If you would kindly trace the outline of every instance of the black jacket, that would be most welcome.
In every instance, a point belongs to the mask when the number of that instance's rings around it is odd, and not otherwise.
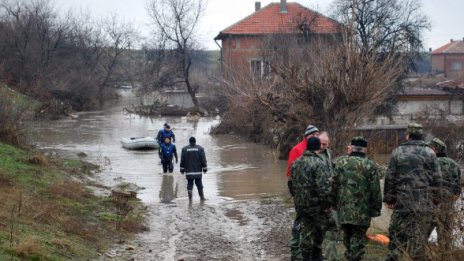
[[[180,171],[185,173],[187,179],[202,178],[202,173],[207,167],[207,163],[203,147],[193,144],[183,147],[181,154]]]

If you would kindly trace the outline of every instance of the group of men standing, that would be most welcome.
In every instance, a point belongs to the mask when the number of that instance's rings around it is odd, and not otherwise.
[[[293,260],[323,260],[322,243],[326,241],[324,255],[330,260],[340,259],[336,245],[338,230],[343,232],[343,241],[346,248],[345,256],[347,260],[362,260],[367,242],[366,234],[372,218],[380,216],[382,205],[379,166],[367,157],[368,141],[362,137],[354,137],[349,144],[347,155],[334,159],[328,147],[329,141],[327,133],[320,133],[315,126],[309,125],[305,131],[305,138],[290,151],[288,163],[288,187],[294,199],[296,217],[292,231],[293,237],[290,243]],[[383,202],[393,211],[389,231],[389,253],[385,260],[399,260],[403,253],[413,260],[427,260],[425,248],[429,235],[436,226],[440,248],[450,248],[451,235],[453,226],[454,203],[461,194],[459,166],[447,156],[445,143],[436,137],[428,144],[424,142],[423,126],[413,123],[407,127],[406,141],[393,151],[385,179]]]

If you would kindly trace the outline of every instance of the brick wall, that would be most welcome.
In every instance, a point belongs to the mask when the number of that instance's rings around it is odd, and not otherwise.
[[[458,78],[464,76],[464,54],[446,54],[445,59],[444,57],[445,63],[445,76],[449,78]],[[454,63],[460,64],[460,69],[458,70],[454,70],[457,69],[452,67]]]
[[[444,59],[444,54],[433,54],[431,59],[432,65],[432,73],[443,73],[444,71],[445,64]]]
[[[243,76],[249,76],[251,71],[250,64],[251,59],[259,59],[262,55],[261,51],[262,41],[260,37],[250,36],[236,36],[234,37],[226,38],[222,40],[222,51],[223,67],[226,77],[232,74],[239,74]]]

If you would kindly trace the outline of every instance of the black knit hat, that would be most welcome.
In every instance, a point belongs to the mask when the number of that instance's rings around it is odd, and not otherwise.
[[[361,136],[356,136],[358,137],[354,137],[351,141],[351,145],[359,147],[367,148],[368,143],[366,139],[365,138]]]
[[[321,146],[321,143],[319,138],[315,137],[312,137],[308,139],[307,144],[307,150],[312,151],[316,151],[320,150]]]
[[[189,143],[192,144],[196,144],[196,140],[195,137],[191,137],[189,140]]]

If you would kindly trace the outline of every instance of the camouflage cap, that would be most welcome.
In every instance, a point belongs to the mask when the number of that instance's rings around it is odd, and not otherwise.
[[[368,143],[366,139],[365,138],[361,136],[357,136],[357,137],[352,138],[351,143],[351,145],[355,146],[362,147],[366,148],[367,147],[367,143]]]
[[[437,138],[433,138],[431,142],[430,141],[430,145],[434,146],[441,150],[446,149],[447,146],[446,145],[441,139]]]
[[[417,134],[422,135],[423,133],[423,126],[421,124],[415,123],[410,123],[407,128],[407,133],[410,134]]]

